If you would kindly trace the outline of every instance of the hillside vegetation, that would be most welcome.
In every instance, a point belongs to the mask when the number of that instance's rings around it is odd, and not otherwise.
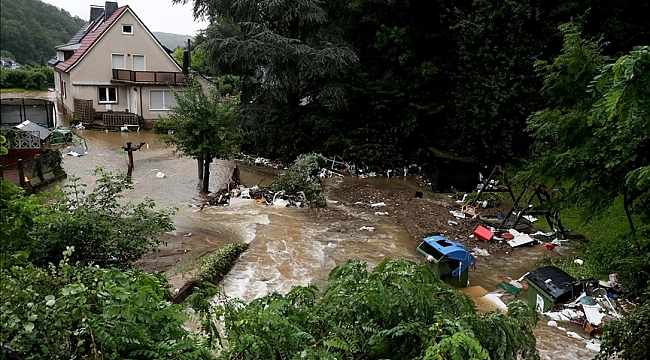
[[[65,44],[79,29],[85,21],[77,17],[73,17],[66,11],[38,0],[3,0],[0,4],[0,49],[6,51],[2,54],[6,56],[8,51],[20,64],[29,64],[33,66],[43,65],[55,54],[54,46]]]

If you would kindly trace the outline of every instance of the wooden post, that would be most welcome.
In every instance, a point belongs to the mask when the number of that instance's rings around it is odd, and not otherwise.
[[[23,188],[26,188],[26,183],[24,173],[24,166],[23,159],[19,159],[18,161],[19,179],[20,186]]]
[[[38,177],[41,182],[45,182],[45,179],[43,173],[43,164],[42,157],[40,154],[36,154],[34,158]]]
[[[204,161],[204,174],[202,186],[202,192],[207,193],[209,192],[209,188],[210,170],[210,164],[212,160],[211,158],[205,158]]]
[[[123,145],[123,150],[127,151],[128,155],[128,162],[127,175],[130,179],[131,178],[133,169],[134,168],[133,159],[133,151],[139,150],[144,144],[145,146],[145,142],[141,142],[140,144],[136,146],[132,146],[132,142],[127,142],[127,143],[124,147]]]

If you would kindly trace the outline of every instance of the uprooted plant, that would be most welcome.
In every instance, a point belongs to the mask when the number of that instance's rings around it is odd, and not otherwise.
[[[275,192],[283,191],[288,195],[296,195],[303,193],[310,207],[322,207],[326,206],[326,198],[317,175],[319,170],[325,165],[326,161],[324,157],[320,154],[311,153],[298,156],[293,166],[279,176],[279,180],[269,186],[269,190]]]

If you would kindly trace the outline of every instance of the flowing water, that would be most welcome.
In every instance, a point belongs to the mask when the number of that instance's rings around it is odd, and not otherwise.
[[[249,243],[249,247],[221,283],[228,295],[248,301],[274,291],[285,293],[293,286],[313,283],[320,286],[324,284],[331,269],[349,259],[359,259],[367,262],[371,268],[385,258],[402,258],[417,261],[415,244],[402,227],[386,217],[359,215],[367,225],[375,227],[375,232],[337,232],[317,223],[310,217],[306,209],[256,205],[253,201],[235,200],[228,207],[211,207],[201,210],[187,205],[201,203],[203,199],[199,193],[196,162],[188,158],[180,158],[167,149],[156,135],[149,132],[137,132],[125,133],[84,130],[76,132],[86,139],[89,147],[87,155],[80,157],[65,156],[64,166],[68,174],[74,174],[87,184],[94,182],[93,169],[98,165],[110,170],[119,169],[126,171],[126,153],[120,149],[129,141],[135,144],[146,143],[139,151],[134,152],[134,189],[126,192],[126,198],[136,203],[145,197],[153,198],[158,208],[179,207],[174,217],[174,224],[179,232],[192,233],[192,241],[207,249],[213,249],[233,241]],[[571,250],[559,247],[554,252],[539,246],[479,259],[476,269],[470,271],[470,285],[482,287],[491,292],[504,277],[518,278],[534,267],[535,260],[548,255],[556,256]],[[584,343],[567,337],[563,331],[546,325],[547,319],[542,318],[535,330],[542,359],[590,359],[596,354],[585,349]],[[222,188],[232,169],[233,163],[218,161],[212,164],[211,191]],[[249,185],[265,180],[256,174],[242,173],[242,180]],[[585,334],[578,325],[567,324],[562,326],[581,335]],[[489,310],[491,305],[476,301],[479,310]],[[158,171],[167,175],[162,179],[155,178]],[[388,186],[392,186],[389,180],[382,180]]]

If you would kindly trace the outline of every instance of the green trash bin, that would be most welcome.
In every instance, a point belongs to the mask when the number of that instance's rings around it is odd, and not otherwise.
[[[441,236],[426,237],[421,244],[417,248],[421,262],[427,264],[437,277],[447,284],[456,287],[466,287],[468,284],[468,271],[470,266],[476,262],[475,257],[465,249],[463,245]]]
[[[574,285],[579,282],[574,278],[559,268],[552,266],[547,266],[537,269],[529,273],[526,277],[526,281],[528,285],[528,301],[536,307],[537,311],[541,313],[547,311],[556,304],[568,301],[574,296]]]

